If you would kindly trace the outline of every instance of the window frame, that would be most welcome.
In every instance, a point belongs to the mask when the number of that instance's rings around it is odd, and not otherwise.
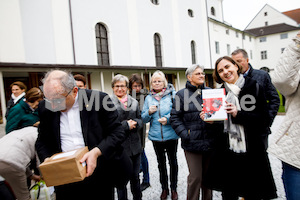
[[[109,45],[107,28],[106,28],[104,24],[100,23],[97,23],[95,27],[96,42],[97,54],[97,59],[98,65],[110,65]]]

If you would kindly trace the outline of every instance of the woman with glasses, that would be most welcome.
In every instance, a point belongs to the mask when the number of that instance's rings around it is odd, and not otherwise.
[[[150,94],[146,97],[143,108],[142,113],[142,118],[144,123],[150,122],[150,129],[148,135],[149,139],[152,141],[155,152],[157,157],[158,165],[160,176],[160,180],[162,191],[160,198],[165,200],[169,194],[168,177],[166,163],[166,157],[165,153],[167,153],[169,161],[170,169],[170,177],[171,199],[174,200],[178,199],[177,189],[178,171],[177,155],[178,137],[175,132],[171,126],[169,119],[175,93],[173,85],[167,83],[164,72],[159,71],[155,71],[152,76],[150,81],[151,87]]]
[[[130,178],[130,185],[132,194],[134,200],[141,200],[142,196],[140,188],[140,181],[139,176],[141,156],[142,149],[141,145],[141,141],[140,137],[139,132],[143,126],[141,119],[140,111],[139,106],[137,101],[129,95],[127,93],[129,81],[127,77],[119,74],[112,79],[113,94],[111,98],[118,112],[118,117],[127,136],[127,138],[122,144],[127,154],[131,159],[133,166],[133,173]],[[122,188],[117,188],[118,198],[120,200],[127,200],[127,189],[125,184]]]
[[[200,117],[200,113],[202,110],[202,90],[207,88],[205,85],[205,77],[204,68],[199,65],[193,65],[187,69],[185,74],[187,78],[186,87],[176,93],[176,96],[171,113],[171,119],[170,119],[172,126],[177,134],[181,137],[181,145],[184,150],[185,155],[189,171],[189,174],[187,178],[187,200],[199,200],[200,196],[200,189],[202,192],[202,200],[212,200],[212,191],[204,186],[203,185],[203,177],[206,173],[209,164],[216,134],[213,128],[216,125],[204,122]],[[190,98],[194,98],[192,102]]]
[[[20,101],[18,104],[11,108],[11,109],[7,117],[6,132],[6,134],[14,130],[20,129],[29,126],[35,126],[37,127],[39,123],[39,119],[37,109],[39,103],[43,98],[43,94],[39,88],[34,87],[30,89],[30,90],[26,92],[25,99]]]
[[[226,56],[220,58],[216,61],[213,76],[216,82],[223,85],[226,91],[226,102],[225,108],[228,115],[228,120],[224,121],[224,126],[221,133],[217,137],[218,142],[216,154],[212,158],[210,166],[208,170],[207,184],[213,189],[222,191],[222,196],[224,200],[238,200],[240,196],[247,200],[272,199],[277,197],[276,188],[272,174],[268,157],[265,148],[263,139],[261,136],[264,132],[265,128],[269,123],[267,104],[263,88],[254,80],[248,77],[244,77],[241,73],[241,66],[230,57]],[[204,118],[204,114],[200,117]]]

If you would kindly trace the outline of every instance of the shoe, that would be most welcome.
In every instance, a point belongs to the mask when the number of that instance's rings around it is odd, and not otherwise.
[[[149,187],[150,187],[150,183],[147,183],[143,182],[140,187],[141,191],[143,191]]]
[[[160,197],[161,199],[162,200],[166,200],[168,195],[169,195],[169,190],[163,189],[163,190]]]
[[[171,199],[174,200],[178,200],[178,194],[176,190],[172,190],[171,193]]]

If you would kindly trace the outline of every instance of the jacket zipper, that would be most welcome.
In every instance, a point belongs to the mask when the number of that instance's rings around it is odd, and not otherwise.
[[[158,106],[159,116],[159,120],[161,118],[160,105],[160,101],[158,101]],[[161,133],[162,141],[164,139],[163,136],[163,128],[161,122],[160,124],[161,129]]]

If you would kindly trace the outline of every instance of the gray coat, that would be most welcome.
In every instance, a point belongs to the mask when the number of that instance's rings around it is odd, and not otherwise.
[[[138,154],[142,152],[141,140],[139,132],[140,132],[143,127],[143,123],[142,123],[140,111],[138,101],[133,98],[129,95],[128,96],[127,108],[125,108],[115,95],[114,96],[113,94],[111,98],[118,112],[118,117],[127,136],[127,139],[123,142],[123,146],[125,150],[125,151],[129,156],[133,156]],[[137,127],[131,130],[129,128],[127,121],[129,120],[131,119],[137,122]]]
[[[22,129],[21,129],[14,131],[13,131],[9,134],[6,135],[0,139],[0,166],[2,162],[3,162],[21,171],[27,172],[26,173],[28,177],[32,174],[28,168],[30,164],[32,159],[36,158],[35,148],[35,144],[37,137],[38,133],[37,128],[33,127],[27,127]]]

